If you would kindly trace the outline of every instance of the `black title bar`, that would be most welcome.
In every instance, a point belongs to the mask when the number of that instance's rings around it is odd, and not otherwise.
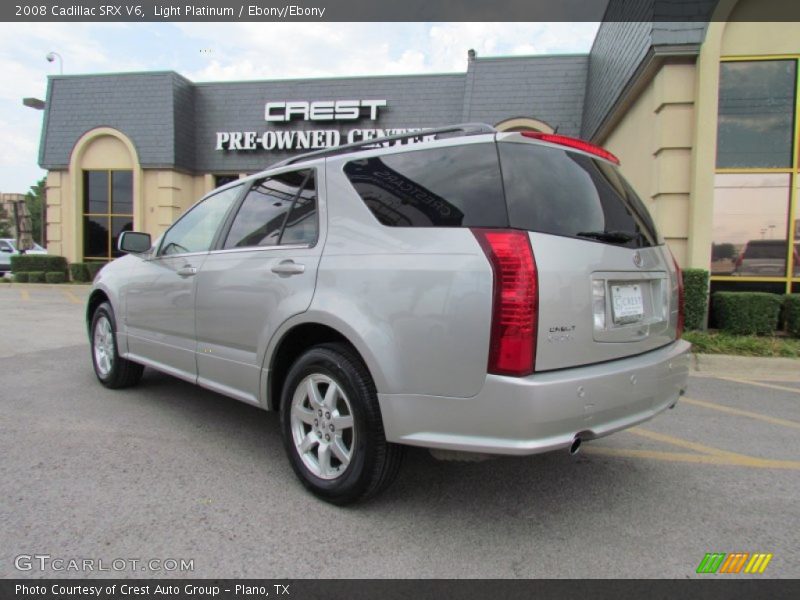
[[[93,21],[119,22],[264,21],[280,22],[399,21],[503,21],[565,22],[647,20],[657,22],[703,22],[736,18],[736,15],[723,14],[717,11],[718,0],[639,0],[635,2],[616,0],[407,0],[401,2],[387,2],[379,0],[99,0],[12,0],[0,3],[0,21],[48,22]],[[771,21],[800,21],[800,3],[793,0],[777,0],[746,16],[748,20]]]
[[[0,580],[0,599],[5,600],[288,600],[414,600],[420,599],[495,600],[565,600],[573,598],[598,600],[607,599],[646,598],[650,600],[686,598],[709,600],[737,598],[769,598],[775,600],[800,597],[800,580],[747,579],[714,575],[706,579],[684,580],[370,580],[294,580],[288,579],[242,580],[190,580],[168,579],[128,580],[122,579]]]

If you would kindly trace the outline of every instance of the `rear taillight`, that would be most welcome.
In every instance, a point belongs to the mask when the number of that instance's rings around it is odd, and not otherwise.
[[[681,337],[684,330],[685,312],[685,299],[683,279],[682,276],[682,272],[673,254],[672,257],[675,268],[678,288],[678,311],[677,326],[676,339]]]
[[[493,271],[493,300],[491,334],[488,367],[488,373],[515,376],[524,376],[533,373],[535,365],[536,342],[538,318],[538,282],[536,265],[528,234],[522,231],[503,229],[499,230],[474,228],[473,232],[490,263]]]
[[[601,147],[577,138],[556,134],[552,134],[540,132],[526,131],[521,133],[523,136],[576,149],[589,153],[610,161],[617,165],[621,164],[619,159],[612,153]]]

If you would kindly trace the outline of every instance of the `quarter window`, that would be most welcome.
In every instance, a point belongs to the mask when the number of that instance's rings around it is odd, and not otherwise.
[[[468,145],[415,151],[356,160],[346,163],[344,172],[364,202],[381,224],[394,227],[504,227],[508,225],[497,153],[494,143]]]
[[[215,236],[229,209],[241,191],[241,186],[234,186],[209,196],[196,205],[187,213],[177,221],[165,235],[161,245],[159,254],[164,256],[189,253],[209,251]]]
[[[303,170],[284,173],[257,181],[249,191],[234,220],[224,246],[226,249],[250,247],[301,244],[313,244],[317,237],[317,205],[314,172],[310,170]]]

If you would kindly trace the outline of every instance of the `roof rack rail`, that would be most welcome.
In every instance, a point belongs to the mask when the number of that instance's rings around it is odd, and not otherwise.
[[[312,159],[342,154],[361,149],[371,149],[375,146],[383,143],[443,134],[457,134],[465,136],[498,132],[495,128],[483,123],[464,123],[449,126],[381,137],[305,153],[289,158],[269,166],[270,169],[285,166]]]

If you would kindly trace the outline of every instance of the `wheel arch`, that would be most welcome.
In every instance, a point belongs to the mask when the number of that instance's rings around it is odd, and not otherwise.
[[[91,292],[88,298],[86,308],[86,319],[87,329],[91,328],[92,319],[95,311],[102,303],[106,302],[111,303],[111,300],[108,294],[102,289],[98,288]]]
[[[262,388],[265,392],[265,400],[264,404],[268,410],[279,410],[281,390],[290,367],[302,353],[315,346],[327,343],[340,343],[346,345],[363,362],[377,386],[380,376],[372,365],[366,352],[361,350],[365,347],[360,344],[355,336],[343,333],[342,328],[316,321],[303,321],[289,326],[279,335],[272,351],[268,353],[268,361],[262,375],[265,379],[265,384]]]

